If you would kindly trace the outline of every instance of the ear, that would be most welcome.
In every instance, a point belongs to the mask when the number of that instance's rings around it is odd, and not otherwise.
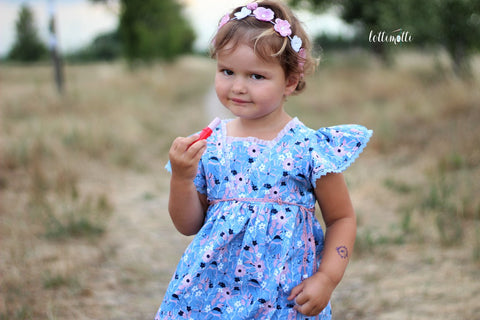
[[[295,90],[299,82],[300,78],[298,75],[291,74],[286,80],[285,95],[286,96],[290,96]]]

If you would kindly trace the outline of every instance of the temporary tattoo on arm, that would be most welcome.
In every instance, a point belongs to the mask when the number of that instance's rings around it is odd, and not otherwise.
[[[349,258],[348,257],[348,251],[347,247],[342,245],[343,246],[338,246],[336,249],[339,256],[343,259]]]

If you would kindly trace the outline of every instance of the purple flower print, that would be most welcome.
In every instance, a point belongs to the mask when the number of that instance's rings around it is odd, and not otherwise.
[[[285,212],[280,212],[276,217],[277,223],[280,225],[282,225],[286,223],[287,218]]]
[[[188,275],[185,275],[180,284],[179,289],[187,288],[188,287],[192,285],[192,281],[193,279],[191,275],[190,274],[186,274]]]
[[[346,149],[342,146],[338,146],[337,148],[336,146],[335,152],[337,156],[342,157],[346,155],[347,153]]]
[[[211,300],[212,305],[216,305],[219,307],[225,303],[231,296],[231,289],[230,289],[223,283],[219,283],[219,285],[223,288],[219,290],[215,297]]]
[[[257,272],[264,272],[265,268],[265,265],[263,261],[259,260],[257,260],[254,264],[254,266]]]
[[[250,157],[257,157],[259,154],[259,147],[256,145],[255,144],[251,145],[248,149],[248,153]]]
[[[210,249],[208,250],[203,254],[202,258],[203,262],[208,262],[212,260],[213,256],[213,250]]]
[[[258,6],[258,3],[254,2],[253,2],[249,4],[248,3],[246,7],[251,10],[255,10]]]
[[[224,287],[221,291],[223,297],[222,301],[224,301],[228,300],[231,296],[231,288],[230,290],[227,286],[225,289]]]
[[[226,121],[210,136],[205,154],[201,158],[194,183],[197,189],[211,199],[203,228],[193,240],[178,265],[158,313],[157,320],[184,319],[274,319],[307,319],[293,308],[293,302],[286,301],[284,294],[289,292],[302,280],[314,273],[321,259],[324,248],[324,235],[320,223],[313,214],[316,201],[313,187],[317,180],[329,172],[343,172],[355,159],[368,141],[370,133],[362,127],[353,125],[322,128],[317,131],[310,129],[295,119],[284,128],[274,143],[264,143],[250,137],[228,139]],[[292,24],[290,37],[282,37],[276,30],[272,31],[286,41],[287,48],[295,54],[293,63],[297,73],[303,72],[301,66],[309,57],[302,48],[296,54],[290,45],[295,33]],[[340,245],[337,249],[339,259],[348,255]],[[329,319],[329,306],[318,318]],[[273,30],[276,16],[272,20],[264,22]],[[252,13],[242,21],[249,19],[257,20]],[[262,6],[260,1],[257,8],[246,7],[253,11]]]
[[[274,29],[282,36],[285,37],[290,36],[292,32],[288,21],[277,18],[275,21]]]
[[[235,269],[235,276],[240,277],[241,277],[245,276],[246,272],[245,266],[240,264],[241,265],[237,265]]]
[[[265,316],[269,315],[271,312],[275,310],[275,304],[270,301],[266,301],[263,299],[259,299],[259,300],[262,304],[261,309],[260,307],[255,317],[256,319],[261,318],[265,318]]]
[[[293,169],[294,167],[294,160],[292,158],[288,158],[283,161],[283,166],[284,170],[289,171]]]
[[[246,182],[246,180],[243,174],[240,173],[235,176],[235,183],[238,185],[244,185]]]
[[[280,188],[277,186],[275,186],[270,189],[270,194],[271,198],[272,198],[276,199],[280,197]]]
[[[271,9],[260,7],[259,7],[253,11],[254,16],[255,14],[256,19],[263,21],[271,21],[274,17],[274,13]]]

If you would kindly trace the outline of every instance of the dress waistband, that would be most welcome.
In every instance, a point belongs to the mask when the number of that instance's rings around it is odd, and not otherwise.
[[[274,199],[256,198],[225,198],[221,199],[208,199],[209,205],[213,205],[222,202],[236,201],[243,202],[277,203],[275,204],[296,206],[300,208],[300,212],[303,217],[304,224],[303,222],[302,238],[306,240],[311,236],[310,231],[312,230],[315,210],[315,207],[310,208],[303,205],[297,203],[284,201],[279,198]],[[315,254],[316,250],[316,245],[314,241],[306,241],[307,245],[309,245],[311,252],[313,252],[315,261],[313,269],[314,274],[317,270],[317,258]],[[307,272],[308,266],[307,260],[308,256],[308,250],[305,249],[303,256],[303,279],[307,278],[308,276]]]
[[[253,198],[223,198],[221,199],[208,199],[208,203],[209,205],[213,205],[222,202],[238,201],[239,202],[254,202],[269,203],[273,203],[281,205],[287,205],[296,206],[300,208],[302,210],[314,213],[315,211],[315,207],[311,208],[305,206],[297,203],[284,201],[283,200],[279,198],[275,199]]]

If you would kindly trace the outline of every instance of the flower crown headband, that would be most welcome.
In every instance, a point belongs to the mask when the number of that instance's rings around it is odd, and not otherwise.
[[[226,14],[221,20],[219,24],[218,29],[219,29],[227,23],[232,20],[241,20],[249,16],[255,17],[258,20],[268,22],[274,26],[274,30],[283,37],[288,37],[291,46],[294,51],[298,53],[302,56],[304,55],[304,51],[302,47],[302,42],[301,38],[295,35],[293,37],[291,36],[292,32],[290,23],[286,20],[278,18],[275,19],[274,13],[271,9],[263,7],[259,7],[257,3],[253,2],[253,3],[248,4],[239,11],[234,13],[234,17],[230,18],[230,14]]]

